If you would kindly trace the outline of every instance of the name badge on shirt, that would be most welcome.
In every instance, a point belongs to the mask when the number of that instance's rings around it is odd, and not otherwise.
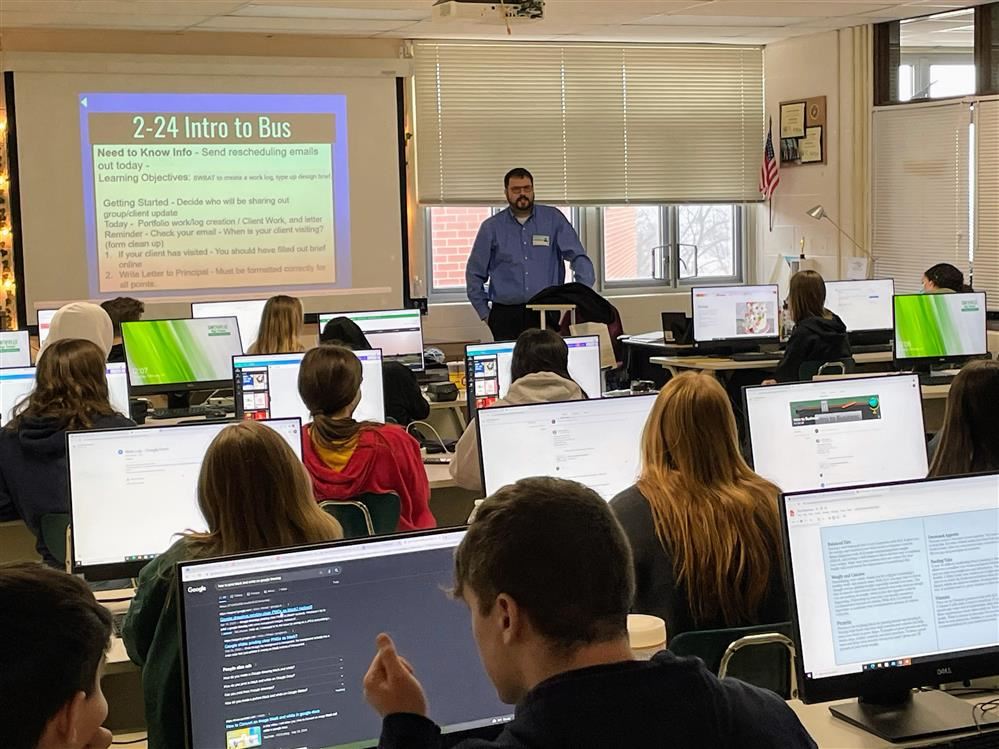
[[[550,237],[547,235],[539,235],[535,234],[533,237],[533,246],[541,246],[546,247],[550,246]]]

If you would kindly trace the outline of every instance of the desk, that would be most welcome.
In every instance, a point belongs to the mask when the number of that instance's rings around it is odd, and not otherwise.
[[[834,717],[829,711],[830,703],[823,703],[807,705],[797,700],[792,700],[787,702],[820,749],[879,749],[885,747],[916,747],[933,742],[934,738],[926,738],[913,742],[892,744]],[[991,699],[995,696],[985,694],[960,698],[969,705],[969,718],[974,704]],[[940,736],[937,741],[944,739]]]
[[[449,464],[424,464],[431,490],[435,490],[453,488],[457,486],[454,480],[450,475]]]
[[[675,376],[682,370],[698,370],[708,372],[717,375],[716,373],[743,370],[774,370],[779,365],[779,360],[736,361],[726,357],[695,357],[662,356],[650,358],[650,362],[658,365]],[[894,357],[891,352],[854,353],[853,358],[858,365],[891,363]]]
[[[467,426],[467,404],[465,391],[459,391],[457,401],[441,402],[430,401],[431,412],[446,412],[452,420],[458,436],[462,435]]]

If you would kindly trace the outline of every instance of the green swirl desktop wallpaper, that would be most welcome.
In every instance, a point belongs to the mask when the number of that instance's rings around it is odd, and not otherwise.
[[[986,308],[983,294],[925,294],[894,296],[896,359],[903,359],[964,356],[986,353],[987,348],[986,331]]]
[[[236,318],[205,318],[199,319],[146,321],[123,324],[123,335],[131,385],[144,386],[194,382],[227,380],[232,378],[231,357],[242,353]]]

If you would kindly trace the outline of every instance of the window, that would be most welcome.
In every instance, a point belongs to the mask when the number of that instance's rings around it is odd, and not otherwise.
[[[730,205],[695,205],[677,207],[678,227],[678,241],[681,279],[706,278],[731,278],[737,276],[737,207]]]
[[[975,93],[975,84],[976,68],[974,64],[931,64],[929,68],[929,76],[930,80],[929,91],[930,98],[941,98],[967,95]]]
[[[655,279],[661,266],[659,259],[664,248],[662,211],[658,206],[620,206],[603,208],[603,255],[604,279],[606,283],[648,281]]]

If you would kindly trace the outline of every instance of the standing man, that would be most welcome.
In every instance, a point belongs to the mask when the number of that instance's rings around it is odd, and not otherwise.
[[[466,288],[468,299],[482,320],[486,321],[496,341],[514,340],[526,329],[537,326],[537,314],[526,310],[526,303],[545,288],[565,284],[564,260],[570,263],[575,281],[593,287],[596,272],[572,225],[558,209],[545,205],[535,205],[533,177],[525,168],[515,168],[505,175],[504,182],[508,208],[485,220],[480,227],[466,266]]]

